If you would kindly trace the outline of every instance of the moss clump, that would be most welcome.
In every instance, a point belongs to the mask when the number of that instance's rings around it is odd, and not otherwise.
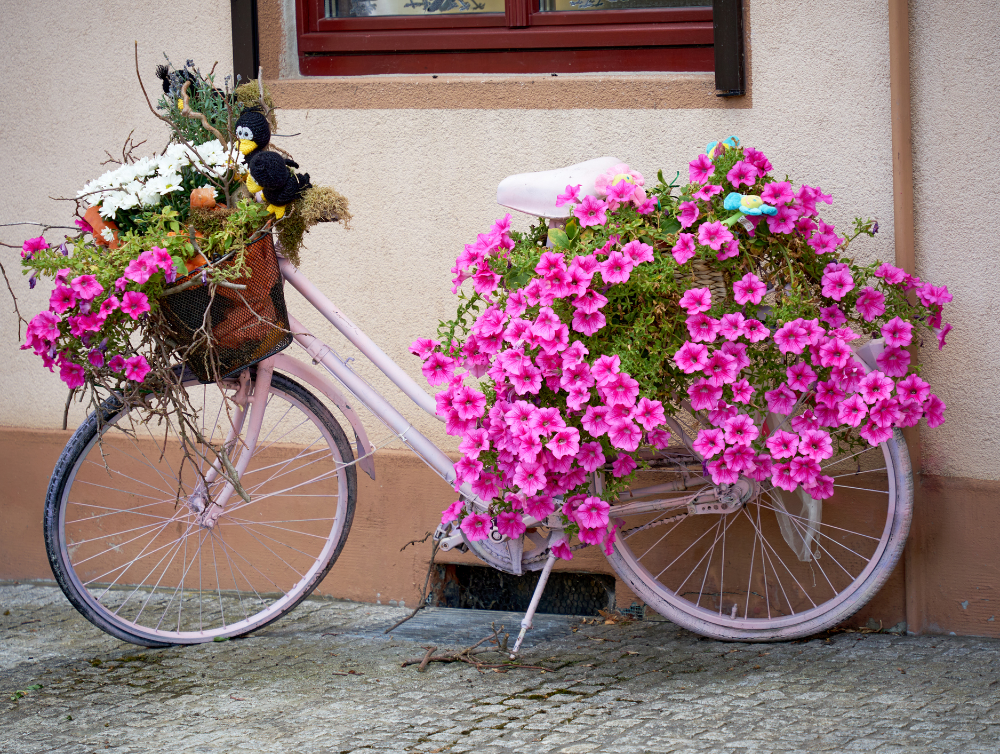
[[[314,225],[320,222],[342,221],[347,229],[352,218],[348,208],[348,199],[331,187],[315,186],[307,190],[302,197],[293,203],[278,226],[278,237],[282,247],[282,254],[295,265],[299,266],[299,254],[305,232]]]
[[[191,208],[188,219],[188,223],[194,226],[196,230],[208,236],[221,230],[226,223],[227,218],[235,211],[222,204],[213,209],[197,208]]]
[[[261,95],[257,80],[251,80],[235,88],[233,92],[236,100],[243,109],[260,106]],[[269,111],[267,117],[272,132],[276,133],[278,129],[273,98],[266,84],[263,84],[263,100]]]

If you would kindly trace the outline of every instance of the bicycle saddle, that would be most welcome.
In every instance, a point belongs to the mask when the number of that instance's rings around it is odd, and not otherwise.
[[[506,178],[498,185],[497,202],[502,206],[531,215],[548,218],[560,218],[569,216],[572,208],[571,204],[555,207],[557,195],[565,193],[567,185],[574,186],[581,184],[579,196],[595,195],[595,182],[598,177],[623,161],[611,156],[606,156],[558,169],[513,175]]]

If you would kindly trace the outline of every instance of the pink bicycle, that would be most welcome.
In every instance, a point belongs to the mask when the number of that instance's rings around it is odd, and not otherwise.
[[[282,352],[219,384],[202,384],[188,371],[184,382],[200,412],[198,421],[204,441],[229,449],[241,485],[204,459],[199,473],[180,473],[180,441],[164,426],[150,426],[111,399],[77,429],[56,466],[45,503],[45,537],[53,574],[72,603],[92,624],[121,639],[146,646],[198,643],[242,635],[273,622],[306,598],[327,574],[344,546],[355,511],[358,467],[374,478],[374,445],[355,407],[365,408],[392,440],[402,440],[449,484],[456,478],[452,461],[324,342],[291,316],[293,338],[313,365]],[[621,579],[656,612],[705,636],[731,640],[789,639],[822,631],[855,613],[885,583],[903,548],[911,517],[912,483],[908,454],[900,432],[878,446],[829,458],[822,466],[834,479],[835,497],[816,501],[800,489],[791,493],[742,477],[733,485],[713,485],[692,443],[699,423],[696,416],[681,410],[668,420],[672,444],[652,457],[637,486],[622,494],[611,515],[621,523],[609,562]],[[512,574],[542,570],[515,649],[520,646],[556,558],[549,546],[565,538],[557,516],[535,521],[525,514],[526,534],[513,540],[494,530],[487,539],[469,542],[458,528],[439,526],[435,536],[443,550],[466,547],[490,566]],[[585,192],[616,158],[602,158],[561,170],[514,176],[500,184],[499,203],[532,215],[557,219],[566,213],[551,199],[567,184],[582,184]],[[423,411],[435,416],[435,401],[290,263],[281,260],[282,276]],[[874,340],[857,353],[870,369],[881,346]],[[490,507],[465,485],[461,494],[483,513]],[[765,427],[775,433],[790,417],[771,414]],[[604,475],[598,470],[591,482],[598,490]],[[354,435],[353,447],[343,426],[345,421]]]

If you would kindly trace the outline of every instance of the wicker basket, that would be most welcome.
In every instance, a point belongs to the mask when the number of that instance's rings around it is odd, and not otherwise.
[[[271,233],[267,231],[246,247],[244,260],[251,274],[231,281],[246,287],[242,291],[216,285],[213,298],[208,284],[202,283],[165,296],[161,300],[162,310],[181,352],[186,354],[186,363],[202,382],[206,383],[234,376],[244,369],[283,350],[292,342],[280,271]],[[206,321],[206,310],[211,328],[211,339],[194,347],[195,335]],[[178,285],[191,281],[202,274],[201,270],[196,270],[177,281]],[[236,255],[232,254],[219,264],[234,264]]]
[[[722,271],[713,268],[701,260],[695,260],[691,261],[692,272],[675,272],[675,280],[679,283],[683,283],[695,287],[706,287],[710,290],[713,302],[725,301],[730,291],[729,284]]]

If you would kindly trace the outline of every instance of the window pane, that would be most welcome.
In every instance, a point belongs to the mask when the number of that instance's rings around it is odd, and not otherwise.
[[[706,0],[540,0],[540,11],[551,11],[615,10],[626,9],[652,8],[693,7],[707,6]]]
[[[436,16],[444,14],[486,13],[505,13],[504,0],[325,0],[325,17],[335,18],[385,16]],[[634,0],[623,0],[628,3]]]

